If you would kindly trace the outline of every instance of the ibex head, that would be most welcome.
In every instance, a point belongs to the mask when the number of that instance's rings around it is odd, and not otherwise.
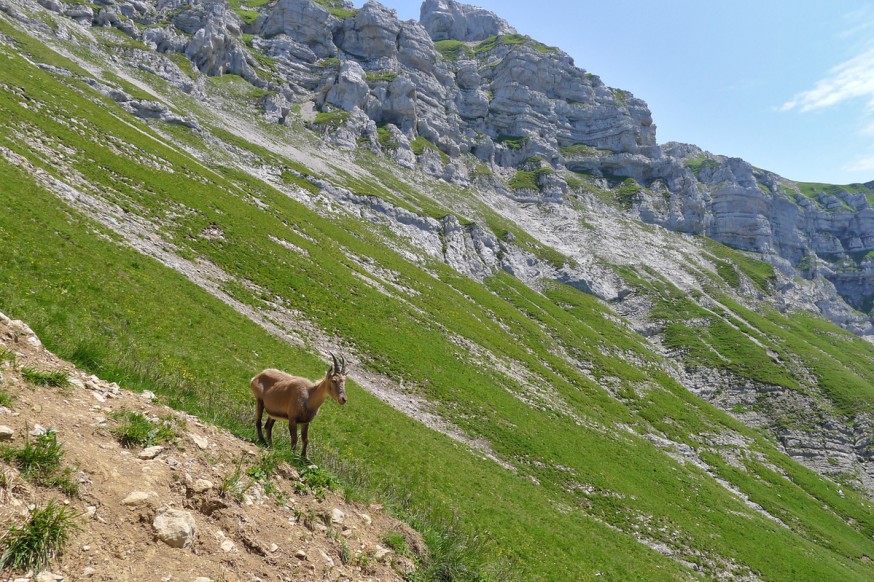
[[[347,397],[345,389],[346,371],[346,364],[345,357],[341,354],[339,363],[336,356],[332,353],[330,354],[334,364],[328,370],[327,375],[330,379],[330,394],[338,404],[342,405],[346,403]]]

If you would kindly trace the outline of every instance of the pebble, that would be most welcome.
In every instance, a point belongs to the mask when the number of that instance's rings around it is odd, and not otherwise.
[[[153,459],[159,455],[163,450],[164,452],[164,447],[159,445],[144,448],[138,455],[138,458],[144,460],[149,460]]]
[[[106,401],[106,397],[102,394],[100,392],[92,391],[90,393],[92,397],[96,400],[101,403],[105,403]]]
[[[140,506],[149,503],[153,498],[157,498],[157,495],[153,492],[132,491],[122,502],[122,504],[127,506],[134,507]]]
[[[94,575],[96,573],[96,569],[92,567],[88,566],[90,567],[85,567],[83,570],[82,575],[86,577],[90,577]]]
[[[176,548],[184,548],[189,547],[192,543],[196,534],[196,523],[193,516],[190,512],[165,507],[158,511],[153,523],[158,539],[170,546]]]
[[[300,549],[296,551],[295,552],[294,556],[300,560],[304,561],[308,560],[308,557],[304,550]]]
[[[215,486],[211,481],[204,479],[198,479],[191,485],[190,489],[196,493],[202,493],[210,490]]]
[[[86,509],[85,516],[92,519],[96,516],[96,512],[97,510],[96,506],[88,506]]]
[[[372,525],[372,519],[368,514],[360,513],[362,514],[358,514],[368,527]]]
[[[320,554],[322,558],[329,567],[334,567],[335,565],[333,560],[327,553],[322,550],[320,550]]]
[[[0,441],[7,441],[13,438],[15,433],[13,429],[10,427],[4,425],[0,427]]]
[[[150,401],[154,399],[156,396],[154,392],[147,390],[146,390],[142,392],[141,396],[145,399]]]
[[[40,436],[47,433],[48,431],[46,428],[39,424],[35,424],[33,428],[29,434],[35,437]]]
[[[220,548],[225,552],[231,552],[236,550],[236,546],[234,542],[230,540],[226,539],[220,544]]]
[[[193,433],[189,433],[191,438],[198,448],[204,450],[208,448],[209,442],[207,438]]]

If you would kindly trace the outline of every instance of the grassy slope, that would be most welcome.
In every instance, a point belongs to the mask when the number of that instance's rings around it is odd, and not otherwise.
[[[871,574],[860,557],[874,555],[874,517],[867,503],[780,456],[768,443],[673,383],[641,339],[614,323],[597,300],[557,284],[538,294],[503,274],[481,285],[431,263],[437,278],[410,264],[386,246],[370,224],[344,218],[342,229],[264,184],[228,167],[212,173],[191,158],[142,135],[152,131],[74,80],[62,83],[7,51],[0,59],[6,82],[23,89],[32,106],[8,92],[0,93],[1,144],[27,156],[34,165],[57,171],[13,130],[81,149],[71,163],[108,197],[135,212],[166,223],[162,230],[186,255],[206,257],[239,279],[249,281],[358,347],[367,357],[360,365],[405,379],[469,434],[489,439],[499,457],[519,467],[514,474],[395,412],[352,385],[350,407],[326,410],[314,428],[314,456],[338,457],[365,469],[369,488],[406,491],[406,511],[438,521],[459,517],[461,530],[482,535],[484,559],[511,563],[518,578],[584,579],[600,572],[616,579],[680,578],[692,572],[634,540],[633,533],[676,548],[686,561],[738,563],[769,579],[863,579]],[[164,393],[174,404],[215,420],[251,439],[251,411],[246,380],[260,368],[272,364],[316,376],[324,365],[309,354],[277,340],[175,272],[117,243],[113,235],[67,207],[16,168],[0,163],[0,311],[27,320],[54,351],[107,377]],[[649,442],[627,433],[621,426],[663,434],[697,448],[696,434],[731,430],[747,436],[764,457],[788,474],[785,479],[750,455],[743,471],[724,462],[717,449],[705,454],[714,471],[789,525],[788,530],[750,510],[700,469],[675,462]],[[528,385],[473,357],[446,337],[451,332],[529,370],[564,406],[532,408],[512,394],[528,395]],[[351,251],[397,273],[404,285],[418,292],[404,302],[381,294],[351,274],[364,269],[348,258]],[[175,169],[172,175],[148,167],[110,147],[106,131]],[[22,36],[20,48],[37,59],[73,68]],[[266,237],[268,231],[308,251],[306,256],[290,254]],[[213,221],[222,227],[226,241],[208,241],[196,235]],[[591,368],[591,378],[557,354],[557,346]],[[236,288],[240,299],[263,308],[262,298]],[[73,119],[89,120],[84,137],[71,128]],[[269,205],[267,212],[247,202],[247,192]],[[122,116],[139,130],[119,123],[110,113]],[[600,384],[614,385],[612,397]]]

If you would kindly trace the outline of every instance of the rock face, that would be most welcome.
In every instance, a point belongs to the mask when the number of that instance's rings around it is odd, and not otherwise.
[[[434,41],[449,40],[457,40],[467,42],[484,40],[489,37],[506,34],[513,34],[517,32],[505,21],[489,11],[473,6],[458,3],[453,0],[426,0],[422,5],[420,13],[420,21]]]

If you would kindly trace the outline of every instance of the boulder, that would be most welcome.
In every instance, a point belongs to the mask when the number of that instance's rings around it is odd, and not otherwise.
[[[191,513],[185,511],[169,508],[163,508],[158,511],[153,524],[157,538],[171,547],[178,548],[185,548],[190,547],[193,542],[196,535],[196,524],[194,518]]]

